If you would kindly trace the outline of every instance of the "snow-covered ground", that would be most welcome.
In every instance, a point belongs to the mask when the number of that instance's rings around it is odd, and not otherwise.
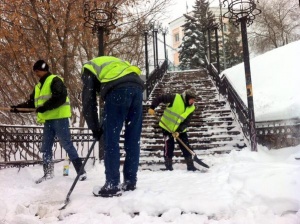
[[[262,146],[258,146],[258,152],[252,152],[247,148],[239,152],[232,151],[231,154],[198,156],[211,166],[208,172],[187,172],[184,164],[174,164],[175,171],[156,171],[140,170],[138,174],[138,182],[136,191],[122,193],[122,197],[110,198],[93,197],[92,190],[95,185],[103,185],[105,180],[103,163],[87,164],[88,179],[77,184],[71,196],[71,202],[65,210],[59,210],[63,203],[75,177],[75,170],[71,167],[69,177],[63,177],[63,162],[55,164],[55,178],[37,185],[33,182],[43,175],[41,166],[32,166],[19,169],[11,168],[0,170],[0,224],[43,224],[48,223],[75,224],[146,224],[150,223],[193,224],[300,224],[300,160],[295,160],[295,156],[300,158],[300,146],[270,151]],[[251,64],[256,120],[267,120],[299,117],[300,111],[300,94],[298,86],[300,82],[299,69],[300,40],[288,45],[252,59]],[[244,68],[241,64],[224,71],[246,103]]]
[[[174,164],[175,171],[155,171],[139,170],[138,175],[138,185],[135,191],[123,193],[122,197],[109,198],[93,197],[92,190],[95,185],[102,185],[105,181],[103,163],[97,163],[93,167],[92,162],[87,164],[88,179],[77,184],[71,196],[71,202],[65,210],[59,211],[64,201],[75,176],[74,169],[70,167],[70,174],[67,178],[63,176],[63,162],[55,164],[55,178],[37,185],[33,181],[42,175],[42,166],[25,167],[21,169],[11,168],[0,171],[0,224],[39,224],[43,223],[80,224],[119,224],[174,223],[181,224],[186,223],[193,224],[300,224],[300,160],[295,160],[296,156],[300,157],[300,146],[283,149],[270,151],[262,147],[258,147],[258,152],[252,152],[248,149],[228,154],[203,157],[205,161],[212,166],[207,173],[185,171],[184,164]]]
[[[265,121],[283,119],[300,118],[300,90],[299,85],[300,81],[299,66],[300,40],[273,50],[258,56],[250,60],[251,73],[253,90],[255,115],[257,121]],[[221,76],[225,75],[229,80],[246,105],[247,105],[245,73],[244,68],[244,62],[222,72]]]

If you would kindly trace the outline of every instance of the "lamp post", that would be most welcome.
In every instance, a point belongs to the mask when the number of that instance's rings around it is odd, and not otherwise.
[[[219,25],[216,23],[214,23],[212,27],[213,31],[214,29],[215,35],[215,46],[217,58],[216,57],[217,61],[217,66],[218,74],[220,74],[220,61],[219,48],[218,31]]]
[[[148,34],[148,30],[146,30],[144,31],[145,41],[145,61],[146,77],[146,81],[148,78],[149,74],[149,70],[148,55],[148,44],[147,40]]]
[[[150,25],[149,24],[145,24],[143,28],[144,32],[145,42],[145,62],[146,78],[146,85],[147,86],[149,76],[149,67],[148,50],[148,36],[150,28]],[[149,95],[148,88],[146,87],[146,88],[146,98],[147,100]]]
[[[159,67],[158,60],[158,48],[157,35],[161,27],[161,23],[160,23],[156,21],[155,21],[151,23],[150,26],[152,28],[153,40],[153,44],[154,60],[154,69],[158,68]]]
[[[214,31],[215,39],[215,48],[216,52],[217,68],[218,74],[220,74],[220,69],[219,52],[219,47],[218,34],[218,30],[219,26],[218,23],[214,22],[207,27],[208,39],[209,45],[208,43],[209,49],[209,70],[211,75],[212,73],[212,57],[211,40],[211,31]]]
[[[209,27],[207,28],[208,38],[208,48],[209,58],[208,56],[209,64],[209,72],[211,76],[212,74],[212,64],[211,66],[212,61],[212,57],[211,42],[211,32]]]
[[[153,28],[152,30],[153,44],[153,59],[154,57],[153,64],[155,70],[156,67],[156,45],[155,36],[155,32]]]
[[[201,30],[203,34],[204,39],[203,37],[203,39],[204,51],[206,55],[210,54],[208,53],[207,44],[207,37],[206,36],[207,30],[208,29],[204,28]]]
[[[97,5],[96,0],[94,3],[94,8],[91,9],[88,2],[84,2],[84,18],[85,22],[84,25],[89,28],[92,28],[92,34],[97,33],[98,41],[98,56],[103,56],[104,54],[104,33],[108,34],[110,30],[114,29],[117,22],[117,19],[115,18],[116,14],[117,8],[116,6],[112,5],[108,2],[105,3],[101,2]]]
[[[226,62],[226,54],[225,47],[224,32],[223,24],[222,5],[221,0],[219,0],[220,12],[220,21],[221,29],[222,41],[222,45],[223,61],[223,69],[224,71],[227,67]]]
[[[230,22],[232,22],[237,26],[241,23],[241,29],[243,50],[244,64],[246,84],[247,97],[248,107],[249,126],[249,130],[251,145],[251,151],[257,151],[256,133],[255,124],[255,120],[254,107],[252,86],[250,65],[249,54],[248,42],[247,35],[247,29],[246,24],[251,25],[256,16],[262,12],[256,8],[256,3],[254,3],[259,1],[257,0],[224,0],[223,2],[224,6],[227,1],[228,7],[228,12],[224,13],[224,17],[228,18]]]
[[[157,35],[159,31],[159,27],[155,27],[154,29],[155,37],[155,46],[156,50],[155,48],[156,58],[156,67],[158,68],[159,67],[158,58],[158,46]]]
[[[92,29],[93,34],[97,33],[98,41],[98,56],[104,56],[105,49],[104,40],[104,34],[105,32],[108,36],[110,30],[114,29],[117,22],[116,15],[117,7],[113,5],[112,5],[108,2],[104,3],[102,2],[98,3],[98,6],[96,1],[94,1],[94,8],[90,8],[88,1],[84,3],[84,22],[85,20],[84,26],[85,26]],[[104,157],[104,151],[102,147],[103,143],[99,141],[99,161],[101,161]],[[101,105],[103,105],[100,98],[99,99],[99,119],[102,124],[103,119],[101,115]]]
[[[164,48],[165,60],[167,60],[168,56],[167,57],[166,43],[166,35],[168,32],[168,28],[167,27],[163,27],[162,29],[161,27],[162,36],[163,34]]]

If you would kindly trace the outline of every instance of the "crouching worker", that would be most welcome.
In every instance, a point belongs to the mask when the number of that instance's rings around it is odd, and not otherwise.
[[[71,140],[71,136],[69,128],[69,119],[71,116],[71,109],[66,87],[63,81],[60,77],[49,72],[49,67],[46,62],[42,60],[38,60],[33,67],[34,74],[39,78],[39,82],[35,87],[29,98],[26,102],[11,107],[11,112],[17,113],[22,112],[17,109],[20,108],[36,108],[37,118],[37,122],[44,124],[43,131],[42,145],[40,150],[43,154],[43,165],[44,175],[36,181],[37,184],[52,178],[54,177],[54,165],[52,160],[53,156],[52,148],[54,143],[55,136],[57,137],[60,143],[67,153],[78,175],[78,173],[82,165],[82,162]],[[84,181],[87,177],[84,169],[80,176],[79,180]]]
[[[155,109],[161,102],[167,105],[161,118],[159,125],[162,128],[164,140],[164,157],[166,170],[173,171],[172,160],[174,153],[174,147],[175,143],[174,138],[179,137],[185,145],[186,145],[192,150],[189,144],[187,132],[187,128],[190,122],[193,113],[195,109],[194,103],[196,95],[194,90],[190,89],[185,91],[181,94],[169,94],[161,95],[157,97],[153,100],[148,112],[151,115],[155,115]],[[179,145],[185,159],[187,166],[187,171],[196,171],[191,154],[188,151],[181,143],[177,141]]]

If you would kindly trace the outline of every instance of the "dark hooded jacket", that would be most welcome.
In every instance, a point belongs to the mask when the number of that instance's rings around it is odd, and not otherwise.
[[[153,100],[151,105],[150,108],[154,110],[160,103],[168,104],[168,107],[172,107],[174,101],[176,96],[175,94],[164,94],[166,95],[161,95],[157,97]],[[179,126],[176,131],[180,133],[181,132],[187,128],[191,120],[193,113],[191,113]],[[185,103],[185,107],[189,106],[187,100],[183,98],[182,94],[181,96]]]

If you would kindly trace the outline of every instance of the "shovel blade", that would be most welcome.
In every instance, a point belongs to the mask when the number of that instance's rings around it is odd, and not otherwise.
[[[64,210],[67,206],[69,204],[70,200],[71,199],[67,198],[64,203],[64,205],[60,208],[58,209],[60,210]]]
[[[209,167],[206,163],[202,162],[203,161],[196,156],[198,155],[194,155],[193,158],[194,161],[201,166],[205,167],[205,168],[209,169]]]

